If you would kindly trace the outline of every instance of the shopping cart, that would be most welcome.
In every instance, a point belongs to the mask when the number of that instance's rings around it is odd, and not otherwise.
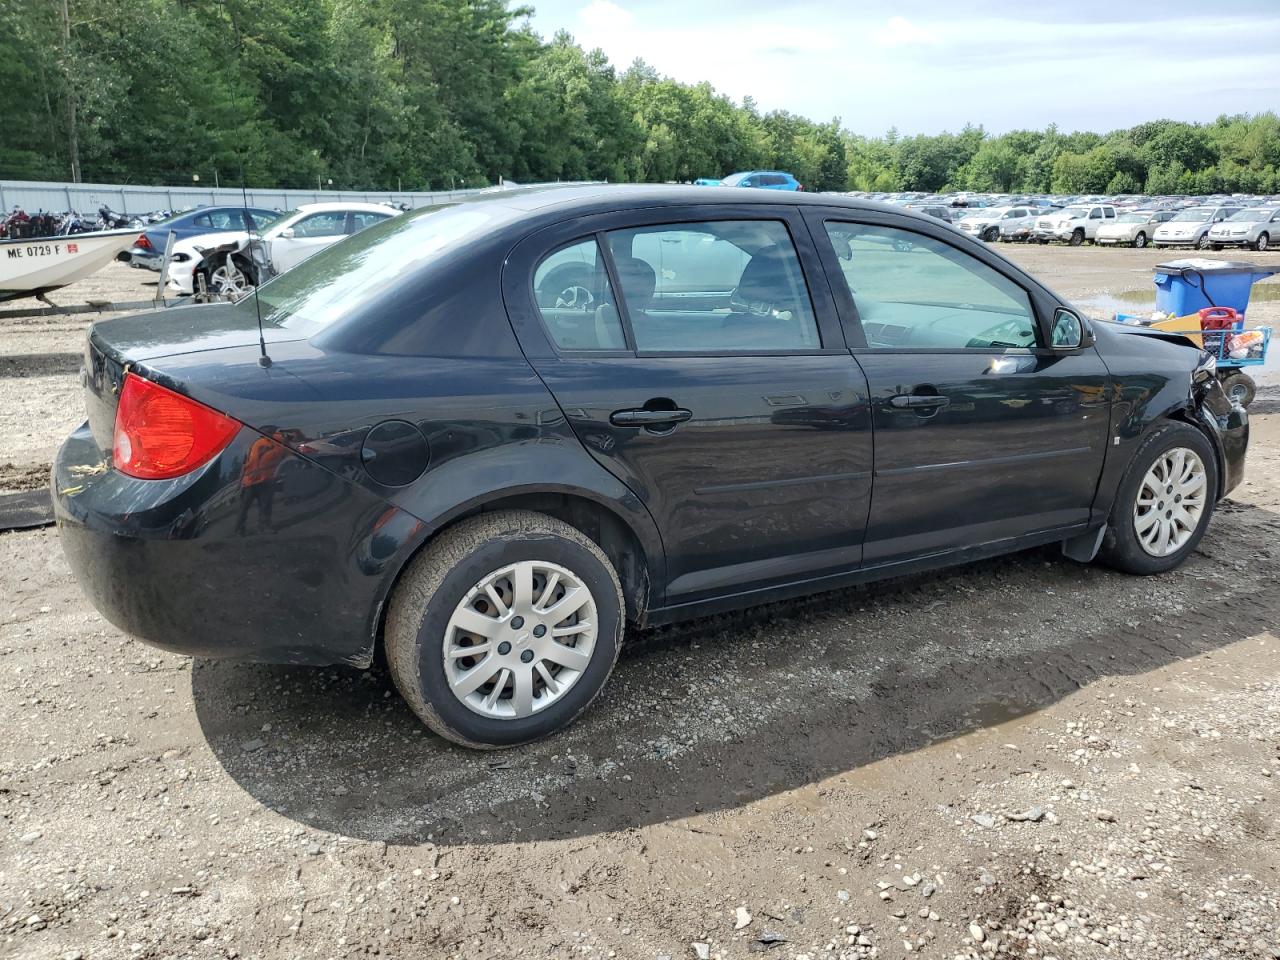
[[[1215,357],[1218,378],[1229,397],[1247,408],[1256,394],[1256,383],[1242,368],[1265,363],[1272,331],[1270,327],[1246,329],[1244,320],[1233,308],[1211,306],[1191,315],[1148,324],[1154,329],[1182,335]],[[1116,321],[1133,323],[1142,322],[1138,317],[1117,314]]]

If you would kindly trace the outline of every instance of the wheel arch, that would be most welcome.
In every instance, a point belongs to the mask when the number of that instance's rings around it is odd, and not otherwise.
[[[604,551],[617,572],[623,593],[626,620],[643,627],[654,600],[655,585],[662,583],[665,555],[655,527],[647,530],[643,523],[624,514],[615,503],[593,491],[561,485],[546,484],[496,490],[475,497],[432,526],[420,525],[417,543],[401,554],[399,562],[386,578],[374,620],[368,663],[382,646],[390,598],[405,572],[419,555],[442,533],[470,517],[502,510],[530,510],[560,519],[581,531]]]

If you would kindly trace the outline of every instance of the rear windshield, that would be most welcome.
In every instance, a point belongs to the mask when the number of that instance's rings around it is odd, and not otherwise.
[[[265,319],[282,327],[319,329],[352,312],[396,282],[398,278],[444,256],[453,245],[484,232],[501,215],[500,211],[481,202],[430,207],[417,213],[389,218],[323,250],[258,289]],[[241,302],[251,305],[252,297]]]

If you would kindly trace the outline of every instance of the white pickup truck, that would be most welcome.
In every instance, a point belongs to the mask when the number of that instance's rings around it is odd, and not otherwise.
[[[1095,241],[1099,227],[1105,224],[1114,223],[1117,215],[1114,207],[1106,204],[1080,204],[1069,206],[1036,219],[1033,236],[1039,243],[1047,243],[1054,240],[1064,241],[1073,246],[1078,246],[1086,240]]]

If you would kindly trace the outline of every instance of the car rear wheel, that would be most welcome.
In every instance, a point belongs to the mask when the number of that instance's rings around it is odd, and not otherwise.
[[[622,640],[624,606],[617,574],[601,548],[577,529],[552,517],[528,511],[502,511],[470,518],[443,533],[411,563],[392,594],[385,631],[387,659],[394,682],[412,709],[431,729],[455,743],[477,748],[509,747],[539,739],[570,724],[601,691],[616,662]]]
[[[1266,232],[1260,234],[1254,244],[1254,249],[1259,252],[1269,250],[1269,236]]]
[[[1086,237],[1082,228],[1077,228],[1071,235],[1069,242],[1070,246],[1080,246]]]
[[[1104,563],[1128,573],[1147,575],[1167,571],[1181,564],[1200,541],[1212,514],[1218,487],[1217,465],[1211,444],[1199,430],[1188,424],[1172,421],[1159,428],[1142,443],[1129,468],[1117,494],[1099,556]]]
[[[1147,238],[1145,232],[1140,231],[1135,237],[1133,242],[1133,246],[1140,249],[1146,247],[1147,243]]]

